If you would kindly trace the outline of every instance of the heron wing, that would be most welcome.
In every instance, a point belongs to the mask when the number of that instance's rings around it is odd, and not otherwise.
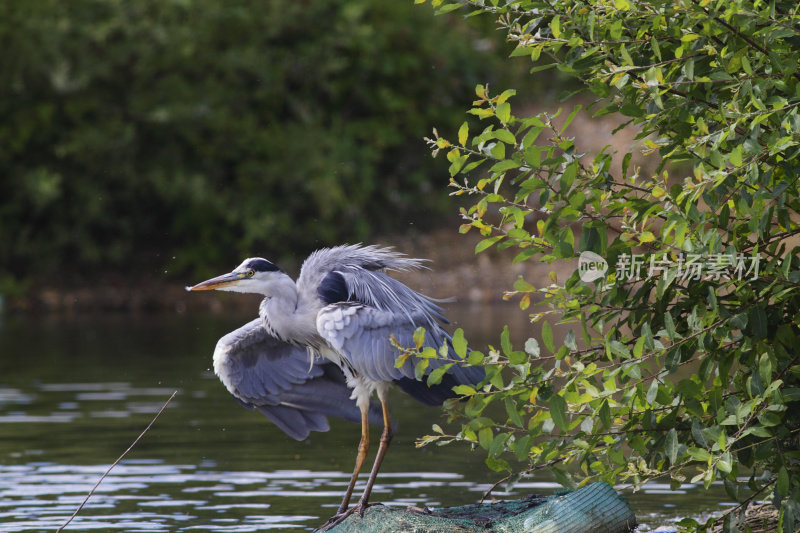
[[[297,285],[315,290],[329,272],[338,270],[359,271],[405,271],[423,269],[427,260],[406,257],[404,254],[395,251],[390,247],[356,245],[345,245],[320,249],[314,252],[305,260],[297,281]]]
[[[436,322],[447,323],[443,309],[437,304],[437,300],[424,296],[388,275],[385,271],[402,271],[422,269],[426,260],[409,258],[388,248],[374,246],[346,245],[316,251],[304,262],[297,284],[301,297],[311,297],[325,305],[346,301],[354,301],[385,311],[405,312],[412,309],[415,315],[406,317],[431,330]]]
[[[340,354],[348,366],[357,373],[373,381],[394,382],[416,399],[427,404],[441,404],[445,399],[456,396],[451,389],[458,384],[476,384],[484,378],[484,371],[480,368],[455,365],[450,368],[439,385],[428,387],[426,383],[416,380],[414,370],[419,358],[414,356],[409,358],[399,368],[394,365],[400,352],[391,342],[392,335],[401,346],[414,346],[413,333],[419,325],[426,327],[425,345],[438,350],[443,343],[450,342],[450,336],[435,323],[431,324],[429,315],[423,310],[408,309],[400,312],[380,309],[357,302],[336,302],[323,308],[317,315],[317,330],[330,346]],[[446,361],[431,359],[426,372],[442,366]]]
[[[269,334],[259,317],[223,337],[218,341],[214,354],[214,370],[232,395],[245,407],[258,409],[288,435],[298,440],[306,439],[310,431],[326,431],[330,428],[326,416],[333,416],[356,422],[360,421],[360,412],[350,394],[341,370],[335,365],[323,360],[316,361],[309,366],[309,356],[306,349],[283,342]],[[380,421],[380,408],[374,404],[370,410],[371,421]]]

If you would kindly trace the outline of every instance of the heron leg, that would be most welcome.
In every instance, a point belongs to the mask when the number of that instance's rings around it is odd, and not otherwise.
[[[368,501],[379,470],[393,435],[388,408],[388,404],[385,397],[387,390],[378,388],[378,395],[381,402],[382,411],[384,424],[384,428],[380,438],[379,446],[370,475],[363,493],[356,507],[362,517],[368,505]]]
[[[342,502],[337,512],[337,516],[343,514],[347,509],[359,474],[364,462],[369,449],[369,416],[368,411],[369,407],[368,404],[365,406],[361,406],[361,438],[358,447],[358,451],[354,471]]]

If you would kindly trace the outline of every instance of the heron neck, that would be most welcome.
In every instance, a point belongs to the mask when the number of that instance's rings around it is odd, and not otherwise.
[[[302,319],[303,312],[298,305],[298,291],[295,283],[290,277],[286,276],[271,284],[269,293],[260,305],[259,313],[269,331],[277,337],[286,341],[302,341],[311,334],[316,333],[315,326],[312,320],[311,326],[315,329],[310,330],[306,320]]]

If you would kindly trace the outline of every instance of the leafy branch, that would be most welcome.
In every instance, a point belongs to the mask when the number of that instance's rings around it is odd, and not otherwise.
[[[457,391],[467,400],[446,405],[452,419],[463,421],[460,433],[436,432],[419,443],[460,441],[486,450],[488,468],[506,473],[498,484],[548,465],[564,486],[574,484],[568,466],[577,465],[584,480],[629,481],[634,487],[666,475],[674,487],[686,482],[686,469],[696,469],[692,481],[708,485],[719,479],[735,495],[747,470],[753,491],[772,490],[772,500],[780,509],[779,530],[794,531],[800,522],[800,365],[795,354],[800,337],[800,200],[797,180],[800,170],[800,51],[795,45],[800,9],[791,2],[667,0],[595,2],[572,0],[524,0],[512,3],[432,0],[440,13],[456,9],[489,13],[516,47],[511,56],[530,58],[534,73],[552,67],[579,80],[596,99],[591,107],[596,115],[617,114],[637,128],[646,152],[661,157],[654,174],[628,173],[634,153],[626,153],[618,170],[607,151],[584,155],[568,132],[578,107],[556,128],[553,115],[517,116],[514,112],[515,90],[492,94],[484,84],[476,87],[476,99],[454,143],[436,134],[428,142],[434,156],[446,150],[452,194],[471,200],[462,210],[460,232],[479,231],[476,254],[493,248],[517,249],[513,261],[578,265],[570,276],[551,272],[549,280],[518,279],[507,293],[542,331],[515,350],[505,329],[498,349],[438,355],[453,364],[480,364],[488,370],[485,384]],[[722,258],[738,271],[687,276],[678,272],[687,258]],[[646,279],[619,267],[622,256],[649,255],[652,270]],[[505,455],[530,464],[515,473]],[[725,531],[734,531],[735,515],[722,518]]]

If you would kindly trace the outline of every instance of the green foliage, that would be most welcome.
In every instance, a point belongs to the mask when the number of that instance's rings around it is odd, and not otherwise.
[[[507,340],[486,355],[487,383],[448,408],[469,420],[456,435],[435,434],[424,442],[461,440],[488,450],[487,465],[496,470],[510,470],[507,456],[529,461],[528,472],[548,466],[566,486],[576,471],[586,480],[626,481],[636,485],[665,476],[674,485],[723,481],[730,497],[745,504],[755,498],[770,499],[780,510],[782,532],[796,531],[800,524],[800,274],[798,175],[800,171],[800,18],[796,2],[683,0],[638,2],[522,1],[502,5],[498,2],[468,2],[470,9],[492,13],[518,49],[511,55],[531,57],[537,71],[549,67],[577,76],[598,98],[594,114],[618,113],[640,128],[647,149],[664,160],[656,175],[641,175],[628,153],[616,169],[607,149],[589,159],[567,131],[575,112],[557,127],[551,115],[515,116],[508,91],[495,95],[480,85],[470,113],[482,121],[462,124],[456,141],[428,139],[434,154],[446,152],[454,195],[469,195],[475,200],[462,211],[462,232],[477,231],[483,236],[476,253],[495,247],[517,249],[515,261],[571,262],[577,270],[565,280],[552,276],[544,287],[521,278],[513,287],[521,307],[542,306],[530,319],[541,324],[540,340],[530,338],[519,352]],[[606,259],[609,268],[581,275],[575,258]],[[722,527],[733,532],[744,505],[729,511]],[[462,4],[437,1],[440,10]],[[690,520],[686,527],[711,527]]]
[[[433,17],[409,4],[376,0],[293,2],[271,2],[199,0],[118,2],[79,0],[69,2],[12,0],[0,4],[0,39],[5,57],[0,65],[0,196],[0,277],[15,279],[72,271],[81,276],[100,269],[161,275],[165,267],[172,273],[201,268],[215,270],[247,253],[273,253],[292,245],[293,255],[319,245],[366,238],[370,232],[407,227],[409,220],[428,219],[446,205],[446,195],[431,192],[432,162],[419,154],[420,140],[432,121],[454,127],[459,121],[453,97],[487,76],[497,60],[488,52],[473,51],[472,43],[496,44],[468,25]]]

